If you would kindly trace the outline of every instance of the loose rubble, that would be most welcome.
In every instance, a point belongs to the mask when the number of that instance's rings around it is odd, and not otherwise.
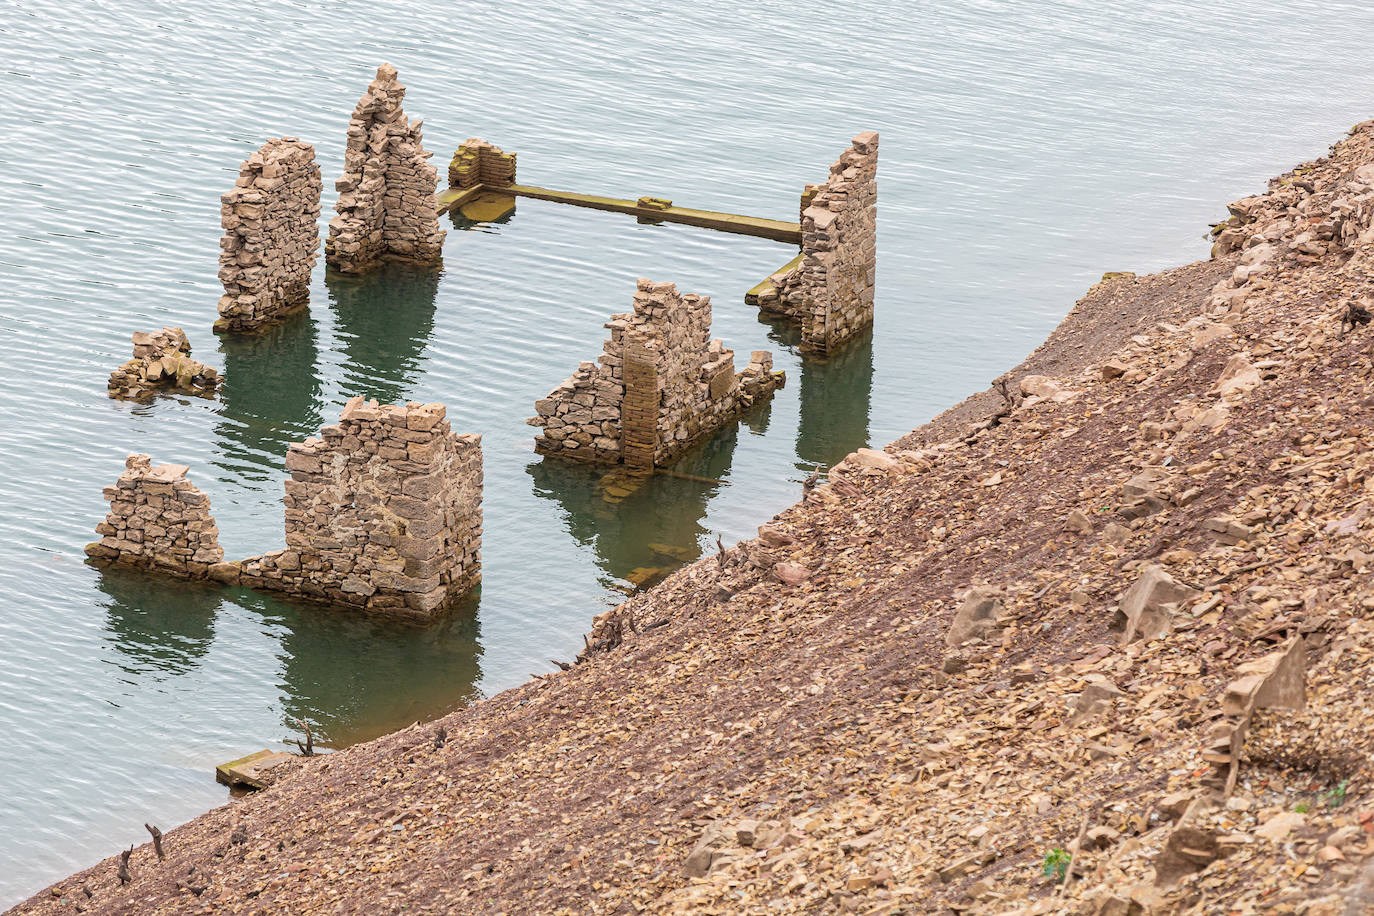
[[[139,846],[124,886],[115,855],[21,905],[19,913],[107,912],[286,911],[809,913],[1137,916],[1180,913],[1342,916],[1374,907],[1374,739],[1367,705],[1374,683],[1374,402],[1363,391],[1374,366],[1367,326],[1346,319],[1369,288],[1363,176],[1374,173],[1374,124],[1360,125],[1325,157],[1283,176],[1261,200],[1234,204],[1215,259],[1152,276],[1104,278],[1023,365],[880,453],[851,455],[751,538],[695,563],[596,618],[580,661],[442,718],[330,756],[301,761],[271,789],[169,832],[165,861]],[[1241,355],[1260,381],[1224,391],[1218,381],[1249,374]],[[961,607],[968,638],[949,639]]]
[[[724,347],[720,339],[710,339],[711,305],[709,297],[679,293],[675,284],[638,280],[633,313],[613,315],[605,326],[612,332],[597,363],[583,362],[572,376],[535,405],[538,414],[526,422],[542,429],[534,444],[539,454],[646,469],[671,463],[682,452],[782,386],[785,374],[773,370],[771,353],[754,350],[748,365],[739,374],[734,371],[734,351]]]
[[[436,205],[437,171],[427,160],[433,154],[422,147],[421,121],[410,122],[401,107],[406,89],[397,79],[397,69],[384,62],[357,105],[349,123],[343,175],[336,182],[338,215],[331,220],[325,248],[327,264],[346,273],[363,273],[387,258],[434,265],[442,260],[442,244],[446,234],[439,227]]]
[[[292,137],[270,139],[242,164],[234,189],[221,197],[221,222],[226,234],[222,237],[219,276],[226,292],[219,298],[215,332],[241,332],[259,329],[304,306],[308,300],[310,275],[319,253],[319,219],[322,184],[313,146]]]
[[[109,397],[119,399],[144,400],[159,392],[174,391],[212,398],[220,379],[217,369],[190,359],[191,346],[185,332],[179,327],[165,327],[157,332],[135,332],[132,336],[133,358],[112,372],[107,383]]]

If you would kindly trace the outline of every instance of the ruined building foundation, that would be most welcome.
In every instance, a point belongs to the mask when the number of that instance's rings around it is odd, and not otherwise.
[[[311,272],[318,256],[321,177],[313,146],[292,137],[269,140],[243,163],[234,189],[222,196],[221,219],[225,233],[222,238],[219,276],[226,291],[219,301],[215,331],[250,331],[264,326],[307,303]]]
[[[422,148],[421,121],[410,122],[401,107],[406,89],[397,79],[397,69],[384,63],[357,105],[349,124],[343,175],[335,182],[339,196],[325,249],[327,264],[347,273],[363,273],[387,258],[427,263],[439,263],[445,234],[439,227],[436,202],[437,170],[427,161],[432,154]]]
[[[157,332],[136,332],[132,335],[133,357],[111,373],[107,383],[109,397],[137,400],[149,397],[160,391],[173,391],[211,397],[220,380],[217,370],[189,358],[191,347],[185,332],[180,327],[165,327]]]
[[[153,467],[147,454],[131,454],[126,461],[126,469],[115,484],[104,489],[103,496],[111,504],[107,517],[95,529],[102,539],[86,546],[85,552],[93,561],[148,569],[183,578],[205,578],[213,565],[222,562],[223,554],[208,497],[187,480],[187,466],[166,464]]]
[[[870,131],[855,136],[851,145],[831,167],[825,183],[806,186],[801,199],[802,246],[800,256],[771,277],[746,299],[765,312],[785,317],[802,327],[802,348],[822,356],[873,322],[876,263],[876,218],[878,134]]]
[[[117,563],[369,609],[395,616],[427,618],[463,595],[480,581],[481,502],[483,478],[480,436],[454,434],[441,404],[380,405],[357,396],[346,404],[339,423],[322,429],[321,436],[291,445],[286,458],[285,549],[235,562],[224,562],[207,497],[188,482],[184,466],[167,465],[151,468],[147,456],[133,455],[116,486],[105,489],[111,512],[97,530],[104,537],[85,549],[93,561]]]
[[[709,297],[679,293],[675,285],[638,280],[633,313],[614,315],[605,326],[612,332],[597,363],[583,362],[573,376],[536,404],[537,415],[526,422],[541,429],[534,442],[540,454],[646,469],[669,464],[690,445],[713,432],[761,399],[769,398],[784,381],[783,373],[772,371],[772,357],[767,351],[755,351],[747,368],[736,374],[733,351],[710,338],[711,308]]]

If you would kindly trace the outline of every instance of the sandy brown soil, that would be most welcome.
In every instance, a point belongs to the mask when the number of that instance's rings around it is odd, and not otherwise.
[[[1374,189],[1374,132],[1364,125],[1323,160],[1276,179],[1268,194],[1237,206],[1215,261],[1095,286],[1051,338],[997,388],[969,400],[882,452],[858,452],[754,539],[686,568],[597,621],[587,661],[455,713],[328,757],[300,761],[277,786],[170,831],[162,861],[146,846],[135,849],[125,885],[112,858],[33,897],[13,913],[639,913],[1234,913],[1365,913],[1374,894],[1370,695],[1374,680],[1372,328],[1340,335],[1340,317],[1369,291]],[[1128,590],[1163,574],[1174,589],[1138,603]],[[981,611],[967,641],[950,646],[951,626]]]

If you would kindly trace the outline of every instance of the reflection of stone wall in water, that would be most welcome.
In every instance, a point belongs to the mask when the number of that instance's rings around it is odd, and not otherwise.
[[[118,653],[115,663],[131,674],[150,675],[157,680],[194,670],[208,652],[214,638],[216,614],[223,600],[220,590],[210,585],[193,585],[183,582],[176,583],[108,566],[97,579],[96,586],[104,596],[106,642]]]
[[[806,359],[801,361],[799,391],[799,422],[796,447],[797,456],[804,462],[829,467],[857,449],[869,444],[870,404],[873,380],[873,336],[871,327],[859,333],[845,348],[824,359]]]
[[[526,422],[542,428],[534,443],[539,453],[602,463],[624,463],[629,467],[648,468],[669,464],[689,446],[707,436],[783,384],[782,372],[773,372],[771,354],[755,350],[748,365],[740,374],[734,371],[734,352],[710,337],[711,309],[709,297],[679,294],[674,284],[640,280],[637,285],[633,313],[614,315],[605,326],[612,332],[597,363],[586,362],[549,396],[536,402],[537,415]]]
[[[758,304],[763,311],[787,317],[803,326],[802,348],[826,354],[872,323],[876,266],[876,218],[878,134],[865,131],[854,138],[851,145],[831,167],[828,179],[820,185],[808,185],[801,200],[802,256],[799,264],[770,278],[773,288],[760,293]]]
[[[111,504],[107,517],[96,528],[101,540],[87,545],[85,552],[93,561],[153,570],[183,578],[204,578],[212,565],[223,561],[223,552],[218,543],[218,531],[210,512],[209,498],[186,478],[187,466],[165,464],[153,467],[147,454],[131,454],[126,461],[126,469],[115,484],[104,489],[103,496]]]
[[[326,277],[342,351],[345,390],[390,403],[404,400],[420,375],[420,357],[432,338],[440,270],[418,269],[409,265],[385,265],[376,272],[363,277],[331,274]]]
[[[427,161],[432,154],[423,148],[420,121],[410,122],[401,108],[406,89],[398,82],[396,68],[384,63],[357,105],[349,124],[343,175],[336,181],[338,215],[331,220],[326,248],[326,263],[347,273],[360,273],[372,269],[383,259],[397,259],[436,264],[441,258],[445,233],[439,228],[436,198],[437,170]]]
[[[319,350],[316,322],[307,312],[302,312],[252,335],[230,335],[219,338],[225,369],[221,395],[222,407],[215,438],[223,452],[214,462],[236,480],[246,475],[260,480],[277,479],[280,458],[291,444],[317,431],[324,421],[321,411],[321,381],[317,369]]]
[[[215,568],[211,574],[224,581],[404,616],[425,617],[463,595],[480,580],[482,463],[479,435],[456,435],[447,423],[443,404],[379,405],[356,396],[344,407],[340,423],[322,428],[320,437],[293,444],[286,457],[286,549]]]
[[[279,319],[307,302],[311,273],[319,252],[319,219],[322,182],[313,147],[294,138],[271,139],[243,163],[234,189],[222,196],[221,221],[225,231],[220,244],[219,275],[225,290],[218,303],[219,316],[213,328],[217,331],[251,331]]]

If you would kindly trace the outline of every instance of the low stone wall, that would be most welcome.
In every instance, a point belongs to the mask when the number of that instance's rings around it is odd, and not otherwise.
[[[132,335],[133,357],[111,373],[107,385],[110,398],[145,399],[160,391],[176,391],[202,396],[212,396],[221,378],[214,368],[190,359],[191,346],[185,332],[179,327],[165,327],[157,332],[137,332]]]
[[[504,152],[487,141],[471,137],[461,145],[455,153],[448,167],[449,185],[454,188],[465,189],[481,184],[493,188],[510,186],[515,183],[516,169],[516,154]]]
[[[443,404],[380,405],[357,396],[344,407],[340,423],[322,428],[320,437],[291,445],[287,455],[285,530],[286,549],[215,568],[211,574],[223,581],[406,616],[428,616],[468,591],[480,580],[482,459],[479,435],[455,435],[446,419]]]
[[[243,163],[234,189],[222,196],[221,219],[225,233],[222,238],[219,275],[225,290],[218,303],[219,316],[213,328],[218,332],[255,330],[302,306],[308,299],[311,272],[318,256],[321,177],[313,146],[293,137],[270,139]]]
[[[325,249],[327,264],[347,273],[363,273],[385,259],[399,259],[425,263],[439,263],[445,232],[440,231],[436,206],[437,170],[427,161],[432,154],[422,147],[421,121],[409,122],[402,108],[406,88],[397,79],[397,71],[390,64],[383,64],[357,105],[349,124],[343,176],[335,184],[340,193]]]
[[[828,179],[820,185],[807,185],[801,199],[802,261],[769,279],[772,285],[757,296],[761,311],[782,316],[802,325],[802,348],[823,356],[873,322],[876,261],[876,218],[878,134],[865,131],[854,138],[851,145],[831,167]]]
[[[102,539],[85,547],[86,555],[97,563],[122,565],[154,570],[183,578],[205,578],[212,566],[223,561],[223,551],[218,542],[218,530],[211,515],[209,498],[186,478],[187,466],[165,464],[153,467],[147,454],[131,454],[126,461],[126,469],[115,485],[104,488],[103,495],[110,504],[109,514],[95,529]]]
[[[605,326],[612,332],[597,363],[583,362],[573,376],[536,404],[537,415],[526,422],[542,429],[534,444],[540,454],[644,468],[669,464],[687,448],[784,384],[783,374],[772,370],[772,357],[767,351],[755,351],[747,368],[736,374],[733,351],[710,339],[711,309],[709,297],[679,294],[675,285],[638,280],[633,313],[614,315]]]

